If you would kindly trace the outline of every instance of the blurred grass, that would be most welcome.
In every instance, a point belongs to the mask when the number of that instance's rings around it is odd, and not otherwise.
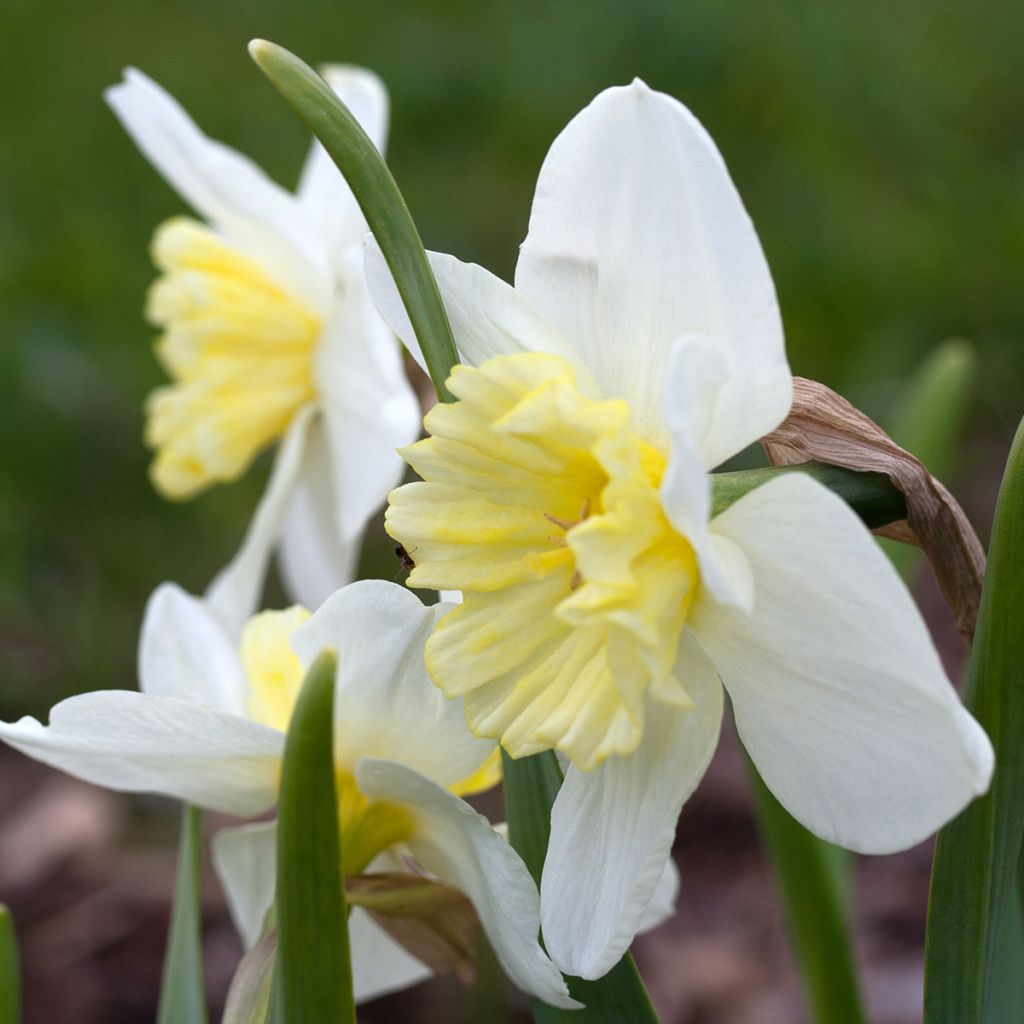
[[[1007,2],[812,2],[681,4],[666,0],[565,0],[557,4],[432,0],[367,3],[113,0],[89,5],[8,0],[4,18],[5,58],[0,121],[0,715],[42,710],[56,697],[90,687],[132,685],[135,638],[145,596],[165,577],[198,591],[234,549],[266,472],[261,465],[241,483],[182,506],[167,505],[150,491],[141,439],[141,398],[159,379],[140,310],[151,272],[146,250],[154,225],[183,206],[137,154],[99,98],[125,64],[136,64],[173,91],[207,131],[249,153],[283,183],[293,184],[308,143],[301,126],[249,62],[244,43],[257,34],[282,43],[312,62],[339,60],[368,64],[383,75],[393,94],[392,166],[427,243],[510,275],[525,228],[537,170],[554,133],[602,87],[638,76],[690,104],[719,142],[762,238],[778,285],[794,370],[825,380],[878,416],[938,339],[956,334],[972,339],[980,359],[974,426],[1008,438],[1019,415],[1024,363],[1024,93],[1013,5]]]

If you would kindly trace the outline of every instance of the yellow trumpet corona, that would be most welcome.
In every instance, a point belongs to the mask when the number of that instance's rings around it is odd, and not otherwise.
[[[161,274],[149,291],[146,317],[163,332],[156,345],[157,355],[174,383],[155,389],[147,403],[146,441],[156,452],[151,471],[152,482],[163,495],[176,499],[187,499],[212,484],[237,479],[262,449],[283,435],[300,407],[314,399],[313,354],[322,333],[322,323],[303,301],[275,282],[253,261],[227,244],[212,230],[190,218],[176,216],[156,229],[152,257]]]
[[[463,591],[464,603],[442,620],[425,648],[429,674],[449,697],[463,696],[468,723],[476,735],[498,738],[514,758],[556,746],[585,771],[612,755],[633,752],[642,736],[647,695],[678,707],[691,701],[673,672],[680,635],[700,579],[691,545],[671,527],[663,512],[658,492],[666,456],[631,429],[628,404],[621,400],[595,400],[580,391],[572,365],[560,357],[539,353],[496,356],[478,367],[456,366],[448,385],[458,402],[433,408],[424,421],[431,436],[403,450],[403,456],[423,479],[391,492],[387,531],[406,548],[415,564],[408,585]]]

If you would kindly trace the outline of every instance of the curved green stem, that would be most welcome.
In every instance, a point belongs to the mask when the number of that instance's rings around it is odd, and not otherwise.
[[[443,401],[452,400],[444,383],[458,358],[448,319],[415,223],[383,157],[347,108],[320,75],[289,51],[261,39],[251,42],[249,54],[314,133],[343,174],[380,247],[404,303],[439,398]]]

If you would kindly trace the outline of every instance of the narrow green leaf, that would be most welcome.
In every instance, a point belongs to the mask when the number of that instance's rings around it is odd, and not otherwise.
[[[354,1024],[355,1017],[345,895],[341,867],[341,848],[333,755],[333,708],[336,662],[334,653],[324,652],[310,668],[293,713],[286,740],[279,793],[276,898],[278,949],[271,998],[273,1024]]]
[[[444,384],[458,359],[448,319],[418,232],[404,200],[384,160],[346,106],[316,72],[286,49],[262,40],[254,40],[249,47],[252,58],[319,139],[344,176],[357,201],[391,271],[417,337],[438,396],[445,401],[452,400]]]
[[[976,374],[977,361],[973,347],[963,339],[950,339],[938,346],[929,356],[907,385],[889,425],[889,432],[895,441],[918,458],[937,479],[947,481],[956,468],[956,457]],[[911,580],[921,564],[924,554],[914,546],[884,539],[881,544],[904,579]]]
[[[985,1024],[1001,1024],[1024,1021],[1024,925],[1021,920],[1019,885],[1018,879],[1013,896],[1008,903],[993,962],[993,971],[989,995],[986,999],[984,1017]]]
[[[176,884],[157,1018],[158,1024],[205,1024],[208,1018],[205,999],[201,927],[202,839],[202,813],[197,807],[183,806]]]
[[[821,1024],[862,1024],[864,1019],[848,927],[847,852],[821,841],[791,817],[766,787],[753,765],[748,760],[761,834],[777,874],[786,915],[813,1020]]]
[[[964,695],[965,703],[989,735],[995,751],[996,767],[990,790],[939,833],[934,856],[926,944],[925,1024],[975,1024],[983,1019],[1000,932],[1013,889],[1024,828],[1024,664],[1024,542],[1024,426],[1022,422],[1011,450],[998,500],[991,536],[988,565]]]
[[[16,1024],[20,1019],[21,1010],[20,981],[20,967],[16,934],[13,919],[7,907],[0,903],[0,1021]]]
[[[522,759],[512,759],[503,752],[504,788],[510,843],[522,858],[535,881],[539,886],[550,833],[550,811],[562,781],[562,775],[554,753],[549,751]],[[657,1024],[657,1018],[631,955],[627,952],[609,973],[596,982],[567,977],[570,994],[585,1005],[585,1010],[568,1011],[554,1008],[535,999],[533,1003],[534,1020],[539,1024]]]

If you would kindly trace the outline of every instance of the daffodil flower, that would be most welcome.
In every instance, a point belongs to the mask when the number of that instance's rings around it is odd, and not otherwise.
[[[0,737],[25,754],[100,786],[122,791],[159,793],[222,812],[249,817],[275,805],[286,730],[306,669],[326,646],[336,650],[335,759],[343,869],[358,875],[387,854],[406,856],[468,897],[507,974],[521,988],[556,1006],[573,1007],[561,975],[539,946],[539,895],[526,867],[504,838],[460,797],[494,786],[501,774],[495,743],[471,736],[458,703],[447,701],[425,675],[422,650],[445,606],[425,607],[410,593],[393,584],[366,580],[338,591],[312,616],[299,606],[250,618],[238,637],[230,637],[206,603],[167,583],[149,601],[141,638],[139,662],[141,692],[99,691],[70,698],[53,707],[48,727],[31,718],[0,724]],[[393,942],[360,908],[351,917],[356,996],[362,1000],[421,980],[430,971]],[[266,891],[266,846],[272,825],[260,824],[215,839],[218,866],[229,881],[230,902],[246,936],[254,925],[253,908]]]
[[[402,467],[394,449],[416,438],[419,406],[404,373],[397,343],[369,300],[362,269],[361,241],[367,227],[354,198],[322,146],[314,142],[294,196],[277,185],[247,158],[204,135],[172,97],[137,70],[130,69],[105,97],[142,152],[201,219],[177,216],[157,228],[151,252],[160,275],[149,291],[146,313],[161,333],[155,351],[172,382],[155,390],[147,404],[146,439],[155,452],[150,474],[157,489],[168,498],[187,499],[214,484],[238,479],[262,450],[294,433],[301,442],[298,458],[265,494],[264,503],[282,525],[263,534],[256,558],[264,563],[279,540],[283,574],[292,596],[313,608],[350,579],[363,527],[399,479]],[[385,145],[388,95],[378,78],[364,69],[335,65],[325,75],[380,149]]]
[[[558,137],[544,162],[513,286],[446,255],[431,257],[461,358],[447,385],[457,401],[432,409],[424,422],[431,436],[403,452],[423,480],[392,492],[386,526],[415,562],[409,585],[462,590],[465,602],[443,618],[425,647],[428,672],[448,696],[461,698],[473,732],[500,740],[514,758],[555,747],[572,762],[553,809],[551,842],[542,880],[543,934],[548,951],[566,972],[592,979],[605,973],[628,947],[670,850],[680,809],[706,770],[719,736],[725,684],[741,739],[767,784],[791,814],[820,836],[858,851],[884,853],[916,844],[988,787],[993,759],[988,738],[959,702],[911,597],[865,527],[839,497],[798,471],[769,481],[713,517],[710,471],[776,427],[791,407],[792,383],[773,283],[759,241],[714,143],[686,107],[638,82],[601,93]],[[366,269],[378,306],[413,350],[413,334],[378,249],[369,244]]]

